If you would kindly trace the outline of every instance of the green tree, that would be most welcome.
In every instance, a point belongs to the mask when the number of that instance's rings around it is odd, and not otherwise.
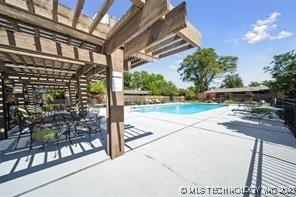
[[[129,90],[130,90],[135,88],[133,82],[133,74],[129,72],[124,72],[124,89]]]
[[[233,56],[218,56],[213,48],[205,48],[195,52],[191,55],[188,55],[179,66],[178,71],[180,74],[183,81],[188,81],[193,82],[197,92],[203,92],[208,90],[210,83],[215,79],[222,76],[224,74],[233,72],[236,69],[237,65],[238,58]]]
[[[147,90],[149,89],[150,77],[149,73],[145,71],[135,71],[134,73],[133,71],[132,78],[133,87],[134,89]]]
[[[249,85],[247,86],[252,87],[256,87],[261,85],[261,83],[255,81],[251,81]]]
[[[187,89],[180,88],[178,91],[179,96],[185,96],[186,100],[195,100],[196,96],[196,94],[195,87],[191,86],[192,87],[188,87]]]
[[[173,82],[169,81],[166,81],[163,75],[154,73],[150,74],[148,72],[144,71],[137,71],[132,73],[126,72],[124,74],[124,88],[127,89],[140,89],[144,91],[150,91],[155,95],[167,95],[171,96],[172,95],[176,95],[178,90],[176,86]]]
[[[173,96],[177,95],[177,92],[178,90],[175,84],[171,81],[167,82],[166,81],[165,87],[163,89],[163,95],[169,96]]]
[[[240,76],[238,75],[240,74],[229,75],[231,74],[227,75],[223,81],[222,87],[229,88],[236,88],[243,87],[243,82]]]
[[[270,63],[273,65],[264,68],[265,71],[271,73],[273,80],[274,81],[269,82],[269,86],[272,90],[276,92],[279,91],[285,92],[286,96],[288,96],[292,98],[296,98],[296,54],[295,49],[291,51],[284,54],[277,55],[273,57],[273,61]]]
[[[271,80],[264,80],[261,84],[267,87],[271,88],[273,81]]]
[[[99,82],[92,83],[87,87],[87,91],[91,94],[96,95],[101,95],[105,94],[106,90],[106,82],[104,81],[97,81]]]

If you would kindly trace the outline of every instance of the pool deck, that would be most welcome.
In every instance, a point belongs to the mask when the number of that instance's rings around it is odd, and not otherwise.
[[[110,160],[104,150],[105,141],[97,133],[90,138],[76,138],[73,146],[66,141],[55,158],[55,147],[48,146],[43,152],[36,149],[28,156],[27,145],[27,138],[22,139],[18,150],[11,150],[15,140],[14,136],[4,141],[0,141],[1,160],[0,167],[0,196],[101,196],[105,197],[110,196],[198,196],[188,194],[190,188],[215,187],[223,187],[240,188],[245,186],[254,187],[258,186],[278,188],[289,187],[296,187],[296,139],[280,121],[250,119],[244,114],[233,115],[231,111],[232,107],[225,107],[191,115],[178,115],[159,113],[147,113],[131,112],[126,108],[125,121],[126,154],[114,160]],[[241,194],[235,194],[231,196],[244,196]],[[187,195],[180,194],[187,191]],[[207,192],[204,196],[211,196]],[[213,196],[224,196],[221,194]]]

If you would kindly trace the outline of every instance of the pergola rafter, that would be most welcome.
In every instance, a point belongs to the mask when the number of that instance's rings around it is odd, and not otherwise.
[[[113,4],[114,0],[105,0],[101,8],[96,15],[96,16],[92,22],[89,28],[89,33],[92,34],[95,29],[101,21],[103,17],[104,17],[108,10],[111,6]]]

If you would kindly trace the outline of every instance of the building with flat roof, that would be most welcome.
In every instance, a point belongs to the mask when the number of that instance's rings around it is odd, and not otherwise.
[[[211,89],[202,93],[198,93],[198,99],[203,100],[208,99],[221,100],[225,100],[230,99],[238,101],[252,100],[256,100],[258,101],[262,100],[269,101],[273,96],[273,94],[269,88],[265,86],[250,87],[246,86],[248,87],[234,88],[219,88]]]

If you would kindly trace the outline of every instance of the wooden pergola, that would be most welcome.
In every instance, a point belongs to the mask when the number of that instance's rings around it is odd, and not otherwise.
[[[0,139],[5,139],[7,135],[7,125],[5,108],[4,81],[9,80],[16,84],[23,85],[29,97],[29,101],[33,102],[31,98],[33,87],[55,87],[64,89],[69,97],[71,105],[78,103],[80,108],[85,108],[87,103],[86,87],[89,82],[106,78],[107,84],[107,135],[108,153],[112,159],[124,154],[124,103],[123,90],[118,82],[122,82],[122,74],[124,70],[128,70],[146,63],[175,54],[194,47],[200,47],[201,34],[186,20],[186,3],[184,2],[174,8],[167,0],[131,0],[132,4],[120,20],[110,17],[103,21],[101,21],[115,0],[105,0],[94,18],[83,15],[82,10],[86,0],[77,0],[77,5],[73,10],[59,4],[58,0],[0,0],[0,69],[1,75],[0,96],[1,100],[0,111]]]

